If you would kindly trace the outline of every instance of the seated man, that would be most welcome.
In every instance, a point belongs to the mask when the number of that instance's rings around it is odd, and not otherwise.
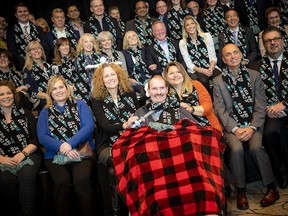
[[[147,46],[146,49],[145,55],[146,63],[154,76],[156,74],[160,75],[162,74],[164,69],[170,61],[177,61],[182,64],[185,69],[186,66],[184,60],[181,53],[179,49],[179,41],[172,39],[168,38],[166,35],[166,29],[165,25],[162,21],[158,20],[152,24],[152,31],[154,38],[152,45]]]
[[[148,82],[148,93],[150,98],[145,105],[136,110],[135,115],[139,117],[139,119],[149,112],[155,111],[149,116],[142,122],[140,120],[141,126],[146,125],[150,122],[158,122],[171,125],[176,123],[182,119],[187,118],[195,121],[191,114],[177,102],[176,97],[175,99],[167,97],[168,91],[168,85],[162,76],[158,75],[154,75]]]
[[[223,126],[224,130],[224,136],[228,141],[229,146],[231,150],[230,165],[232,174],[235,180],[238,191],[237,198],[237,208],[241,210],[246,210],[249,206],[246,195],[245,186],[246,185],[243,143],[248,143],[252,157],[256,163],[262,177],[263,184],[267,187],[267,191],[260,203],[262,207],[273,205],[279,198],[279,194],[274,183],[274,178],[272,169],[269,158],[262,144],[262,135],[266,111],[266,100],[264,86],[259,72],[245,68],[247,67],[241,64],[242,54],[239,48],[234,44],[226,44],[222,50],[222,60],[227,66],[223,67],[222,74],[213,79],[213,91],[215,112]]]
[[[242,53],[243,57],[242,58],[242,64],[248,65],[246,66],[250,68],[256,68],[251,65],[255,64],[255,60],[259,57],[259,52],[258,45],[255,38],[253,31],[251,28],[242,26],[239,22],[239,16],[237,11],[233,9],[229,9],[229,10],[225,12],[225,21],[227,25],[226,29],[218,35],[219,45],[219,57],[217,62],[219,67],[222,68],[223,64],[222,59],[222,55],[221,51],[224,46],[229,43],[233,43],[237,45]]]
[[[224,149],[224,145],[221,141],[221,135],[219,131],[210,126],[199,126],[193,121],[191,116],[185,109],[180,107],[176,100],[167,97],[168,87],[164,79],[160,75],[156,75],[148,81],[148,91],[150,98],[147,104],[136,110],[135,115],[139,117],[138,123],[143,126],[138,129],[128,129],[122,135],[112,146],[112,152],[116,175],[118,180],[118,188],[128,207],[131,215],[161,215],[225,215],[225,204],[223,170],[222,153]]]
[[[288,52],[284,50],[285,39],[281,33],[281,30],[276,27],[271,26],[264,30],[262,37],[266,53],[263,57],[260,69],[261,76],[264,83],[267,102],[267,110],[266,108],[267,115],[265,121],[264,131],[263,135],[264,145],[267,150],[267,152],[271,159],[273,169],[278,181],[279,188],[287,188],[288,182],[288,172],[287,159],[288,155],[287,148],[287,142],[285,138],[287,139],[287,134],[283,134],[284,141],[281,136],[284,127],[288,125],[287,109],[288,105],[288,91],[287,93],[288,85]]]

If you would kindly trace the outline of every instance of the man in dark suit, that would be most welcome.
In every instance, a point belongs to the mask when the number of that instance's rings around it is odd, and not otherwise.
[[[259,72],[246,68],[246,66],[241,64],[242,58],[242,54],[239,48],[234,44],[229,43],[222,50],[223,61],[226,65],[223,69],[221,74],[213,79],[213,92],[215,112],[219,119],[224,129],[224,138],[226,138],[231,149],[230,166],[232,174],[235,180],[238,191],[237,196],[237,208],[243,210],[248,209],[249,205],[246,195],[245,186],[246,185],[243,143],[248,143],[251,155],[260,171],[263,183],[267,188],[266,193],[260,202],[261,207],[265,207],[274,204],[279,198],[279,194],[274,183],[274,178],[272,169],[269,158],[265,151],[264,146],[262,146],[262,133],[265,119],[266,109],[266,98],[263,83]]]
[[[141,0],[137,0],[134,7],[136,15],[134,19],[131,20],[126,22],[126,29],[125,27],[126,32],[131,30],[136,32],[143,46],[147,46],[152,44],[153,40],[152,27],[152,23],[158,19],[154,18],[150,18],[149,14],[147,13],[149,12],[148,5],[145,1]]]
[[[35,25],[29,21],[29,8],[23,3],[18,3],[15,7],[15,15],[17,19],[17,23],[8,30],[7,35],[7,46],[13,57],[14,62],[17,70],[22,71],[25,61],[26,51],[26,47],[30,41],[35,40],[40,42],[44,49],[46,56],[48,56],[49,52],[49,48],[47,42],[47,40],[43,32],[41,27]]]
[[[234,0],[234,8],[238,10],[241,23],[245,26],[248,27],[252,28],[255,35],[258,35],[259,31],[264,29],[265,25],[265,11],[268,7],[272,6],[271,0]]]
[[[242,26],[239,22],[239,17],[238,12],[234,9],[230,9],[225,12],[225,21],[227,25],[226,29],[218,35],[219,45],[219,51],[218,62],[217,62],[220,68],[222,68],[223,64],[222,59],[222,55],[221,51],[224,46],[229,43],[233,43],[237,45],[242,53],[243,56],[242,63],[246,65],[250,68],[250,65],[253,69],[254,60],[255,61],[258,59],[259,55],[259,51],[257,43],[252,29],[248,27]]]
[[[93,34],[94,37],[97,38],[98,34],[103,31],[110,31],[113,36],[115,43],[115,49],[120,51],[121,50],[122,50],[123,43],[123,39],[122,35],[121,30],[115,18],[109,17],[109,15],[105,13],[105,8],[103,2],[103,0],[91,0],[90,3],[90,11],[93,13],[89,19],[84,25],[84,32]]]
[[[164,69],[170,61],[177,61],[181,63],[185,68],[186,66],[184,61],[179,48],[179,42],[166,37],[166,28],[163,22],[159,20],[155,21],[152,25],[152,32],[154,36],[154,39],[152,45],[147,46],[146,49],[145,57],[146,59],[146,63],[151,71],[153,75],[157,74],[161,75]]]
[[[52,15],[51,19],[53,23],[53,25],[50,31],[46,33],[48,43],[50,52],[49,56],[50,60],[54,58],[54,47],[56,43],[58,38],[63,37],[68,38],[71,47],[75,50],[79,39],[80,35],[79,31],[74,30],[70,25],[65,25],[65,14],[63,10],[59,8],[54,8],[51,14]]]
[[[263,56],[260,71],[265,87],[267,102],[267,115],[265,121],[264,131],[263,135],[265,147],[271,159],[275,175],[277,176],[278,183],[280,188],[287,188],[288,182],[288,166],[287,159],[288,155],[287,148],[287,139],[288,135],[283,130],[283,128],[288,126],[288,116],[287,118],[288,110],[288,52],[284,51],[284,39],[279,28],[271,26],[264,30],[262,37],[264,46],[267,54]]]

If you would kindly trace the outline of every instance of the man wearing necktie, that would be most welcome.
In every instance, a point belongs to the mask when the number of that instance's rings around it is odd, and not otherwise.
[[[226,29],[218,35],[219,45],[219,57],[217,63],[220,68],[222,68],[223,64],[222,59],[222,53],[221,51],[224,46],[229,43],[233,43],[237,45],[242,53],[243,56],[241,64],[246,65],[250,68],[256,68],[252,66],[256,64],[255,60],[259,60],[259,51],[258,46],[252,29],[244,26],[239,23],[239,17],[238,12],[234,9],[230,9],[225,12],[225,21],[227,25]]]
[[[263,32],[262,37],[266,53],[263,57],[260,69],[261,75],[265,85],[267,104],[267,112],[264,129],[264,144],[271,159],[272,165],[280,188],[286,188],[288,184],[288,172],[287,159],[288,155],[287,146],[287,133],[282,130],[288,126],[288,116],[287,118],[288,110],[287,106],[288,104],[288,53],[284,49],[284,40],[280,30],[275,27],[269,27]]]

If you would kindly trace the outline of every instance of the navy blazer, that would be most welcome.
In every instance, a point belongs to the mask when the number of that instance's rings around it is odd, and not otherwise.
[[[55,44],[53,42],[54,36],[52,32],[52,30],[46,33],[47,40],[49,47],[49,58],[51,61],[54,57],[54,48]],[[74,36],[75,34],[77,40],[79,40],[80,36],[79,31],[75,30],[69,25],[69,29],[70,27],[74,33]],[[70,43],[71,45],[71,42]]]
[[[127,69],[129,76],[130,76],[133,70],[135,64],[129,51],[127,50],[123,50],[120,52],[122,52],[124,56],[126,61]],[[143,46],[143,48],[140,48],[142,53],[142,58],[143,60],[146,64],[148,70],[151,74],[152,76],[153,74],[149,69],[146,62],[145,57],[146,50]]]
[[[145,55],[146,63],[148,67],[152,64],[156,64],[157,66],[157,68],[155,70],[151,71],[153,75],[159,74],[160,75],[162,74],[164,67],[163,69],[157,57],[157,54],[154,48],[154,44],[153,44],[149,46],[148,46],[144,49],[146,49]],[[178,62],[182,64],[185,69],[186,69],[186,65],[179,48],[179,41],[177,40],[171,40],[174,47],[175,47],[176,53],[176,58]]]

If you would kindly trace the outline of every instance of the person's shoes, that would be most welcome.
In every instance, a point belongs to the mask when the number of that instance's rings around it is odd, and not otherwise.
[[[277,190],[278,189],[272,189],[267,188],[267,191],[263,198],[261,199],[260,204],[262,207],[266,207],[272,205],[280,198],[279,193]]]
[[[284,176],[282,176],[277,179],[279,187],[279,188],[284,189],[286,189],[288,185],[288,178]]]
[[[242,191],[238,191],[237,198],[237,208],[241,210],[247,210],[249,207],[248,201],[246,196],[246,192],[244,190]]]

